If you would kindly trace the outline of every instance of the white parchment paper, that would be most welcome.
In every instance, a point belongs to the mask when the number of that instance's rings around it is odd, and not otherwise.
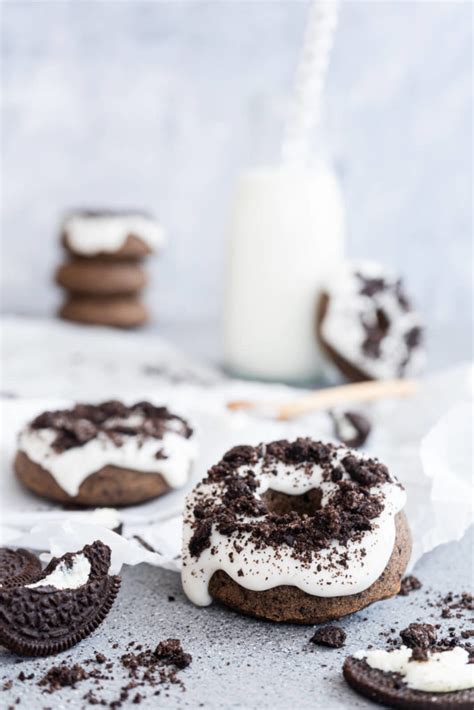
[[[180,566],[181,514],[185,494],[232,445],[303,436],[332,439],[332,423],[326,412],[318,412],[290,422],[279,422],[248,414],[228,412],[225,405],[229,400],[253,398],[285,401],[303,393],[283,386],[247,383],[223,378],[219,372],[190,361],[156,336],[141,336],[139,340],[102,329],[79,328],[54,322],[8,319],[6,354],[4,358],[0,476],[0,535],[4,542],[59,554],[77,549],[100,537],[112,547],[114,571],[123,564],[146,562],[177,570]],[[42,411],[77,401],[96,401],[110,397],[131,401],[146,398],[158,404],[165,403],[189,418],[197,432],[200,453],[188,486],[155,501],[117,511],[126,540],[104,525],[104,516],[99,513],[66,511],[25,491],[15,479],[12,468],[17,433],[23,424]],[[474,519],[472,488],[472,366],[463,365],[424,379],[418,393],[409,399],[385,401],[364,408],[374,425],[366,450],[388,465],[407,488],[407,513],[415,542],[411,565],[424,553],[445,542],[460,538]],[[39,338],[46,339],[54,355],[39,378],[34,352]],[[66,399],[50,399],[59,394]],[[143,542],[156,552],[144,548]]]

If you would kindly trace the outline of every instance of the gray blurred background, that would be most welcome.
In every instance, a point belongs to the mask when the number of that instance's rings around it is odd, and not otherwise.
[[[178,323],[199,332],[217,327],[221,304],[224,250],[230,203],[237,174],[245,165],[277,159],[281,130],[304,29],[308,2],[3,2],[3,211],[2,311],[43,315],[53,312],[60,297],[50,277],[61,256],[56,237],[61,211],[72,206],[148,207],[161,218],[170,238],[165,253],[150,262],[151,282],[147,298],[164,333]],[[470,354],[472,308],[472,6],[470,2],[344,2],[329,75],[322,145],[340,174],[347,204],[349,254],[377,258],[401,270],[438,343],[450,341],[450,359],[462,359]]]

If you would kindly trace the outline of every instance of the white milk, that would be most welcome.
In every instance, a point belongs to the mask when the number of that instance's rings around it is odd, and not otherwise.
[[[323,164],[311,171],[280,169],[259,169],[244,173],[239,180],[230,238],[225,288],[224,326],[224,361],[227,368],[237,374],[248,377],[291,382],[309,382],[321,376],[322,357],[315,339],[315,307],[317,296],[329,271],[340,263],[344,255],[344,207],[337,179],[328,166]]]

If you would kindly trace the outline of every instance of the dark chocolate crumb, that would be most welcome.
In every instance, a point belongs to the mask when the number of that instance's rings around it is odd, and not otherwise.
[[[309,641],[312,643],[333,648],[340,648],[345,645],[346,633],[341,627],[331,625],[320,628],[319,627]]]
[[[162,663],[165,665],[173,665],[180,670],[188,666],[192,660],[191,654],[184,652],[180,642],[178,639],[168,639],[159,643],[154,652],[155,657]]]
[[[412,649],[417,648],[425,649],[435,645],[437,638],[437,632],[435,626],[431,624],[413,623],[399,633],[404,644]]]
[[[426,662],[428,659],[428,651],[426,648],[422,648],[417,646],[412,649],[412,654],[410,660],[411,661],[417,661]]]
[[[57,666],[52,666],[38,683],[38,685],[45,688],[45,692],[52,693],[63,687],[76,687],[77,683],[86,679],[90,676],[85,669],[79,664],[75,664],[72,666],[68,666],[64,664]]]
[[[402,579],[400,588],[399,595],[403,596],[407,596],[413,591],[418,590],[422,588],[422,584],[417,577],[412,575],[408,575]]]

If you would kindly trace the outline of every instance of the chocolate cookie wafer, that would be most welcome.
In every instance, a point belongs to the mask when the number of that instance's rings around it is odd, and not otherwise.
[[[444,641],[438,642],[436,626],[426,623],[413,623],[399,633],[403,644],[399,648],[384,650],[371,649],[357,652],[345,660],[343,671],[344,678],[352,688],[362,695],[385,706],[410,710],[471,710],[474,706],[474,664],[471,664],[468,650],[459,645],[445,645]]]
[[[120,586],[120,577],[109,574],[110,562],[110,548],[99,540],[90,545],[86,545],[80,552],[66,554],[60,558],[53,558],[46,568],[36,581],[11,588],[0,588],[0,643],[15,653],[32,656],[46,656],[68,649],[90,634],[102,623],[113,604]]]
[[[15,550],[7,548],[0,548],[0,589],[8,589],[34,581],[41,573],[41,564],[38,558],[32,553],[23,549],[19,549]]]
[[[397,664],[398,671],[390,672],[371,667],[365,659],[351,656],[344,663],[343,672],[345,680],[355,691],[373,701],[385,706],[407,710],[471,710],[474,706],[474,690],[472,686],[464,689],[432,692],[427,690],[420,690],[409,686],[404,680],[406,674],[401,671],[401,665]],[[450,658],[443,670],[438,666],[435,671],[438,677],[440,688],[442,682],[446,681],[446,687],[450,687],[449,676],[452,678],[455,668],[464,668],[469,672],[466,659],[468,653],[454,650],[441,652],[439,656],[448,654]],[[386,651],[387,654],[396,654],[400,651]],[[412,661],[413,665],[423,663],[422,661]],[[432,654],[432,659],[436,658],[436,654]],[[471,663],[471,668],[474,673],[474,667]]]

